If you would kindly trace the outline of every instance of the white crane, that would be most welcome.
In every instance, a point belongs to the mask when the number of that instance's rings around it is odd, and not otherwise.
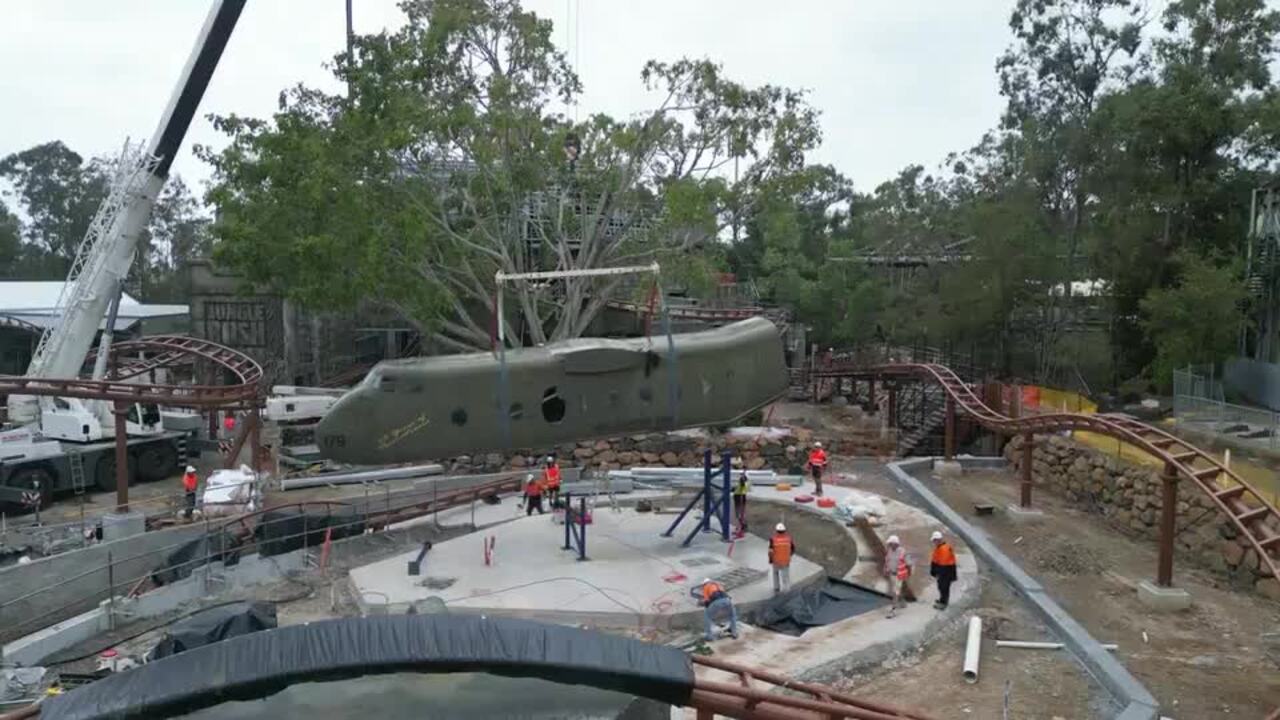
[[[119,296],[141,236],[200,101],[247,0],[214,0],[194,47],[153,136],[145,147],[126,145],[114,172],[108,195],[97,212],[75,258],[60,297],[56,323],[42,335],[26,376],[41,379],[77,379],[98,328]],[[102,440],[115,437],[114,423],[104,402],[51,397],[11,396],[8,405],[9,427],[0,433],[7,454],[0,464],[0,503],[26,502],[32,491],[46,500],[54,491],[73,488],[79,492],[92,483],[105,490],[115,486],[113,445]],[[143,480],[166,477],[178,462],[178,446],[186,435],[162,429],[158,408],[151,406],[130,408],[125,424],[134,470]],[[114,314],[111,312],[93,374],[96,380],[104,377]]]
[[[137,247],[170,168],[219,59],[244,6],[246,0],[216,0],[211,7],[197,42],[157,127],[145,149],[126,145],[115,171],[109,194],[101,205],[77,253],[58,302],[58,321],[42,335],[27,372],[29,378],[76,379],[97,331],[129,271]],[[114,428],[104,404],[71,399],[16,396],[9,401],[9,420],[22,424],[39,423],[41,435],[54,439],[88,442],[113,436]],[[159,413],[146,413],[152,421],[148,423],[141,412],[127,426],[130,434],[151,434],[159,431]],[[105,346],[94,372],[95,380],[105,374]]]

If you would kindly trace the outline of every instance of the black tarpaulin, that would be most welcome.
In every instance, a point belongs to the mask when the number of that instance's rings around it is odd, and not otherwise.
[[[864,613],[887,604],[890,599],[883,594],[859,585],[828,577],[825,581],[776,597],[768,604],[753,613],[753,623],[761,627],[790,635],[799,636],[807,629],[833,623],[843,619]]]
[[[646,697],[675,705],[688,705],[694,678],[690,660],[681,650],[588,630],[515,619],[474,616],[402,615],[332,620],[292,626],[237,637],[172,656],[48,699],[42,706],[41,720],[82,720],[137,717],[164,717],[230,701],[254,699],[270,695],[296,682],[330,680],[366,675],[410,671],[433,673],[480,671],[502,676],[538,678],[560,683],[586,685]]]
[[[265,602],[240,602],[203,611],[175,624],[148,654],[148,660],[156,660],[209,644],[223,641],[231,638],[277,627],[276,610],[274,604]]]
[[[188,577],[194,569],[211,562],[222,561],[227,567],[238,563],[239,554],[236,541],[231,535],[221,531],[213,531],[182,545],[163,560],[161,566],[152,572],[151,579],[159,587]]]
[[[365,528],[365,515],[354,508],[343,505],[331,508],[305,510],[297,507],[287,507],[263,512],[255,529],[255,537],[260,555],[266,557],[278,555],[306,547],[317,547],[323,543],[327,532],[332,541],[362,534]]]

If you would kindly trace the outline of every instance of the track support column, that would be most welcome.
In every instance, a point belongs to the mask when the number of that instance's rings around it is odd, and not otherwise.
[[[1174,539],[1176,530],[1177,488],[1178,477],[1176,468],[1167,463],[1161,476],[1162,486],[1162,498],[1158,558],[1157,586],[1167,588],[1172,586]]]
[[[873,376],[869,381],[869,400],[870,412],[875,412],[877,404],[877,379]]]
[[[944,460],[948,462],[953,460],[955,452],[955,402],[953,397],[947,392],[945,402],[944,431]]]
[[[890,382],[885,385],[888,393],[887,422],[890,428],[896,428],[898,424],[898,386],[897,382]]]
[[[250,411],[250,422],[252,425],[250,437],[251,463],[252,468],[255,474],[261,472],[262,462],[262,457],[261,430],[262,430],[260,409],[255,402]]]
[[[1028,432],[1023,434],[1022,457],[1020,475],[1020,506],[1025,509],[1030,509],[1032,505],[1033,476],[1032,472],[1033,464],[1034,438],[1033,433]]]
[[[116,399],[113,404],[115,452],[115,467],[117,504],[116,513],[129,513],[128,456],[127,447],[126,417],[128,410],[128,403]]]

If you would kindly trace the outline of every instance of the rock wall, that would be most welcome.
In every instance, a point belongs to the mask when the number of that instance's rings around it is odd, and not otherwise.
[[[492,453],[472,456],[461,456],[445,463],[451,472],[467,472],[486,473],[537,466],[547,454],[556,454],[562,466],[581,467],[585,471],[600,472],[638,466],[697,467],[703,464],[703,450],[711,448],[718,464],[721,450],[731,450],[734,467],[754,470],[771,469],[781,474],[799,474],[803,469],[812,435],[805,429],[774,429],[768,433],[720,433],[699,430],[626,436],[612,439],[579,442],[540,450],[521,449],[507,454]]]
[[[1129,463],[1057,435],[1047,436],[1036,436],[1032,462],[1032,475],[1035,485],[1065,498],[1081,508],[1104,517],[1115,527],[1130,535],[1157,542],[1162,504],[1162,488],[1158,469]],[[1184,481],[1179,483],[1175,546],[1175,563],[1189,561],[1218,573],[1239,589],[1251,589],[1280,601],[1280,583],[1275,578],[1263,577],[1257,553],[1205,494]],[[1004,453],[1016,472],[1021,470],[1023,438],[1017,435],[1005,447]]]

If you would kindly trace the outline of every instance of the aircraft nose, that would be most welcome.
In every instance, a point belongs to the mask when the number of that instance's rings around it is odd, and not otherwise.
[[[341,462],[356,462],[360,453],[359,442],[359,435],[352,431],[358,429],[359,425],[352,422],[358,420],[357,399],[352,396],[358,393],[349,393],[332,406],[319,422],[315,431],[316,440],[321,456],[326,459]]]

